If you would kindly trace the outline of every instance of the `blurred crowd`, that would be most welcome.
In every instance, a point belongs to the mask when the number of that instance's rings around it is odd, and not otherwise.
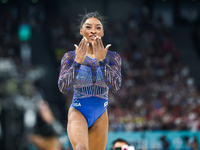
[[[5,97],[15,95],[22,95],[26,98],[30,99],[36,94],[41,96],[41,92],[40,94],[38,87],[35,84],[37,80],[41,78],[44,74],[45,73],[43,69],[41,67],[35,66],[32,64],[31,55],[31,47],[29,43],[29,42],[24,41],[20,40],[19,35],[19,27],[21,23],[20,22],[18,11],[16,7],[8,6],[9,7],[4,7],[0,11],[0,82],[0,97]]]
[[[5,11],[1,10],[0,17],[0,56],[4,58],[12,58],[17,66],[20,66],[21,63],[20,58],[20,46],[18,37],[17,33],[18,23],[17,19],[17,15],[14,8],[10,8],[9,10]]]
[[[17,17],[17,13],[14,8],[10,8],[6,10],[2,8],[0,15],[0,64],[0,96],[2,97],[3,95],[12,94],[17,92],[17,86],[16,78],[13,78],[13,76],[17,76],[19,71],[20,73],[22,68],[22,63],[20,57],[20,42],[18,38],[17,31],[18,24]],[[4,79],[6,78],[7,80]]]
[[[194,24],[194,26],[193,39],[194,45],[195,47],[199,55],[200,55],[200,12],[198,16],[198,17]]]
[[[36,85],[38,80],[44,76],[45,72],[43,68],[36,66],[32,65],[31,54],[31,47],[29,41],[24,41],[20,40],[18,33],[20,24],[19,12],[15,6],[2,7],[0,6],[0,142],[0,146],[2,150],[7,149],[27,149],[27,147],[35,149],[36,145],[40,149],[46,149],[50,150],[53,146],[57,145],[61,146],[57,140],[57,134],[61,133],[56,133],[59,125],[62,133],[63,132],[62,127],[59,122],[56,124],[56,120],[53,115],[47,102],[43,101],[43,93],[41,93],[39,87]],[[34,143],[35,145],[33,145],[30,143]]]
[[[123,42],[124,47],[120,53],[123,61],[122,69],[123,73],[123,84],[122,88],[117,95],[112,95],[112,100],[109,105],[110,109],[110,130],[123,130],[127,131],[140,130],[196,130],[200,130],[199,113],[200,97],[199,92],[195,85],[195,81],[190,75],[188,67],[181,62],[179,52],[168,29],[164,25],[161,17],[153,18],[142,16],[139,18],[130,18],[125,24],[127,25],[124,32],[127,33],[125,36],[127,42]]]
[[[103,37],[104,45],[111,43],[110,50],[118,52],[122,58],[122,72],[123,82],[120,91],[116,93],[109,92],[109,103],[108,107],[109,115],[109,131],[130,131],[153,130],[191,130],[195,131],[200,130],[200,116],[199,112],[200,98],[200,94],[191,75],[187,65],[183,64],[180,59],[181,55],[173,40],[173,38],[169,30],[165,25],[161,16],[153,18],[142,12],[132,13],[124,22],[119,22],[113,21],[109,17],[105,30],[105,37]],[[47,21],[55,52],[55,58],[60,66],[60,61],[64,53],[75,49],[72,45],[78,44],[81,38],[78,34],[79,30],[76,18],[62,18],[64,17],[53,15],[49,15]],[[72,90],[64,95],[68,106],[69,108],[73,94]]]

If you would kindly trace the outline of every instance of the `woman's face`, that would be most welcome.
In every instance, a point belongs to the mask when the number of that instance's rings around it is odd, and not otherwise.
[[[96,36],[102,37],[104,34],[103,26],[102,25],[100,21],[96,18],[92,17],[93,18],[88,18],[82,26],[81,30],[80,28],[80,33],[82,36],[87,38],[88,42],[88,43],[92,44],[92,43],[94,40]]]

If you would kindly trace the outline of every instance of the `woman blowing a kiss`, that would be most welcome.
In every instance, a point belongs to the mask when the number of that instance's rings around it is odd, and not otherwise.
[[[101,38],[104,34],[103,21],[103,17],[98,14],[98,12],[93,12],[85,14],[82,19],[80,26],[80,33],[83,37],[79,45],[75,45],[76,50],[67,52],[63,57],[61,61],[61,69],[59,78],[58,82],[59,90],[65,94],[70,88],[74,88],[74,94],[72,102],[68,112],[68,121],[67,130],[69,138],[74,150],[105,150],[107,141],[108,131],[108,116],[107,112],[108,98],[108,92],[110,88],[112,92],[117,92],[121,86],[121,58],[118,53],[107,50],[112,45],[108,45],[104,48]]]

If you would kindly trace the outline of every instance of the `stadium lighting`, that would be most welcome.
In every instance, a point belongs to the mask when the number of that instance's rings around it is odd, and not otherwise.
[[[28,41],[30,39],[31,35],[31,27],[27,24],[22,24],[19,26],[18,33],[19,39],[22,41]]]
[[[34,3],[37,3],[39,1],[37,0],[31,0],[33,4]]]
[[[7,4],[8,0],[1,0],[1,3],[5,4],[6,2]]]

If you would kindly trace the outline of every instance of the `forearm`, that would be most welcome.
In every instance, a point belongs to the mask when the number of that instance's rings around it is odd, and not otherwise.
[[[75,79],[79,71],[80,65],[80,64],[74,61],[70,68],[69,69],[64,66],[60,67],[62,68],[60,74],[59,78],[58,83],[59,90],[63,93],[66,93],[73,85],[75,81]]]
[[[42,146],[37,148],[39,148],[39,150],[61,150],[57,148],[59,148],[58,143],[59,145],[59,142],[57,138],[58,137],[54,137],[50,139],[49,140],[49,141]]]
[[[99,62],[100,66],[101,69],[104,77],[104,80],[107,85],[112,91],[113,92],[115,93],[116,92],[120,89],[121,85],[121,69],[119,67],[115,66],[109,66],[105,58],[103,61]]]
[[[44,137],[40,135],[29,135],[29,139],[31,143],[32,142],[39,150],[61,150],[62,146],[61,142],[59,141],[57,136],[48,137]]]

